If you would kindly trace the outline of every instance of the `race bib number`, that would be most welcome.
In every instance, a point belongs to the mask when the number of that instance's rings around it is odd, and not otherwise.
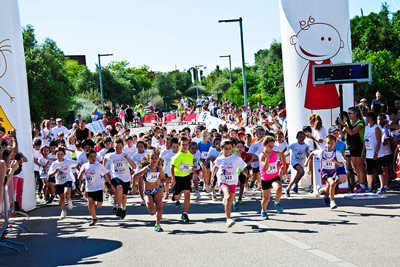
[[[148,182],[149,182],[153,183],[157,181],[159,177],[159,174],[161,173],[157,172],[151,172],[149,176],[148,174],[147,181]]]
[[[326,160],[322,160],[322,169],[328,170],[332,170],[336,169],[336,164],[333,162],[332,162]]]
[[[371,137],[367,136],[365,139],[365,146],[367,150],[371,150],[373,149],[371,139]]]
[[[116,161],[114,165],[115,166],[114,170],[115,168],[115,172],[120,173],[124,173],[125,171],[125,162],[123,161]]]
[[[58,176],[58,180],[61,182],[65,182],[67,179],[67,174],[63,172],[60,171],[57,176]]]
[[[207,158],[207,156],[208,152],[204,151],[205,152],[201,152],[201,159],[206,160]]]
[[[188,163],[181,163],[179,169],[180,172],[186,173],[190,173],[190,164]]]
[[[270,162],[269,167],[267,171],[267,174],[273,174],[278,172],[277,164],[276,162],[275,163],[271,163]]]
[[[92,183],[93,185],[93,177],[91,176],[86,175],[86,179],[87,183],[91,185]]]
[[[304,153],[301,151],[297,151],[296,150],[295,155],[296,160],[301,161],[303,161],[304,157]]]

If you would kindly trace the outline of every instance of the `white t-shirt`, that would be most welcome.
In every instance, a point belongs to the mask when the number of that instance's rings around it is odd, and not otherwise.
[[[324,169],[336,169],[336,164],[328,160],[331,159],[336,158],[337,161],[343,163],[344,165],[345,161],[342,154],[342,153],[339,152],[335,150],[333,150],[329,152],[326,149],[324,153],[326,159],[322,159],[322,164],[321,168]],[[317,150],[313,152],[319,159],[321,159],[323,150]]]
[[[164,162],[163,167],[165,174],[169,176],[169,177],[173,176],[171,174],[170,165],[171,167],[171,158],[177,154],[172,151],[172,149],[168,150],[164,150],[160,155],[160,158],[162,158]]]
[[[59,184],[63,184],[69,181],[74,181],[75,179],[72,168],[74,168],[77,166],[78,162],[73,160],[65,160],[61,161],[61,162],[57,160],[52,163],[49,169],[50,173],[54,172],[58,167],[62,168],[55,174],[56,185]]]
[[[40,148],[39,150],[33,149],[33,158],[37,160],[39,160],[40,156],[41,158]],[[34,171],[39,171],[40,169],[40,167],[35,163],[33,163],[34,167]]]
[[[49,158],[40,157],[38,160],[41,166],[39,171],[42,178],[48,178],[48,173],[49,169],[52,164],[56,159],[57,158],[53,155],[49,154],[48,157]],[[45,165],[47,161],[51,161],[50,162],[46,167],[41,167]]]
[[[51,129],[51,133],[52,137],[56,139],[58,135],[59,132],[63,132],[64,136],[64,139],[65,141],[69,133],[69,130],[64,126],[58,127],[56,126]]]
[[[390,137],[390,135],[389,130],[385,127],[381,127],[382,135],[382,137],[380,151],[382,155],[382,156],[391,155],[392,153],[390,145],[390,142],[388,142],[385,146],[383,143],[386,139]]]
[[[109,149],[104,148],[98,152],[97,153],[97,161],[101,163],[102,163],[106,154],[108,150]]]
[[[255,156],[260,156],[261,152],[263,151],[264,147],[260,142],[256,140],[256,141],[252,142],[254,143],[250,146],[248,153],[253,154],[257,155]],[[252,168],[259,168],[260,166],[259,161],[255,161],[257,162],[252,162],[251,165]]]
[[[81,153],[77,159],[78,163],[81,165],[82,165],[88,162],[88,160],[85,152],[84,152],[82,153]]]
[[[50,143],[52,139],[51,130],[50,130],[46,128],[42,130],[42,132],[43,144],[41,145],[49,145],[49,143]],[[48,137],[45,140],[44,136]]]
[[[201,157],[201,155],[199,151],[197,150],[195,154],[193,154],[194,165],[194,169],[197,170],[201,169],[200,168],[199,162]]]
[[[200,143],[198,142],[202,141],[202,137],[200,136],[201,137],[196,137],[192,138],[192,142]]]
[[[327,136],[327,132],[323,125],[320,130],[315,130],[312,126],[312,135],[316,137],[317,141],[318,140],[322,139],[324,141]],[[324,149],[325,145],[325,142],[321,143],[316,142],[319,147],[319,149]]]
[[[214,147],[210,147],[209,151],[207,155],[207,158],[212,157],[214,157],[216,159],[221,153],[221,151],[219,151],[215,148]],[[210,161],[210,168],[212,174],[214,164],[212,163],[214,162]]]
[[[124,156],[123,154],[117,154],[114,152],[105,155],[105,159],[106,159],[108,160],[106,161],[111,163],[110,167],[111,169],[111,177],[114,178],[118,178],[124,182],[128,182],[131,181],[131,176],[129,168],[130,165],[128,161]]]
[[[202,101],[201,97],[200,99],[199,97],[196,101],[196,103],[199,107],[201,105]]]
[[[373,159],[376,149],[378,142],[381,142],[381,140],[377,140],[376,136],[375,129],[379,127],[377,124],[373,125],[372,127],[368,124],[366,125],[364,136],[364,143],[366,151],[366,158],[371,159]],[[381,149],[378,153],[378,157],[382,157],[382,154]]]
[[[218,167],[218,170],[216,174],[219,185],[220,184],[222,183],[230,185],[237,185],[238,183],[238,175],[239,169],[244,169],[247,165],[241,158],[233,154],[231,156],[227,157],[223,155],[220,156],[215,160],[214,165]]]
[[[151,145],[152,147],[156,147],[156,146],[158,142],[158,140],[154,135],[151,140]]]
[[[84,175],[86,180],[86,186],[85,191],[90,192],[99,191],[104,189],[104,179],[101,177],[105,175],[110,172],[101,164],[97,162],[95,164],[91,164],[88,162],[81,166],[82,167],[80,172],[85,171]]]
[[[307,144],[300,145],[299,143],[293,143],[288,146],[288,150],[290,151],[291,157],[291,165],[294,166],[297,164],[298,164],[303,167],[307,156],[306,151],[310,152],[309,147]]]
[[[133,156],[137,151],[136,147],[133,143],[132,147],[130,147],[127,145],[125,145],[124,149],[123,147],[123,152],[124,152],[129,155],[130,158],[134,157]]]
[[[281,143],[280,143],[277,141],[276,140],[274,147],[278,148],[275,150],[274,148],[274,152],[275,151],[281,152],[286,148],[287,151],[288,145],[286,141],[284,141]],[[285,158],[286,162],[289,163],[289,156],[288,156],[286,157]],[[279,160],[279,157],[278,158]]]
[[[132,161],[136,164],[136,168],[135,172],[139,171],[140,170],[139,165],[142,158],[147,154],[146,151],[143,153],[136,152],[131,159],[132,159]]]

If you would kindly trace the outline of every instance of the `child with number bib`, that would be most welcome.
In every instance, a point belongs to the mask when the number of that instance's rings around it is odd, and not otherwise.
[[[154,228],[156,232],[162,232],[163,230],[160,225],[160,223],[162,216],[162,205],[163,184],[168,181],[169,178],[165,176],[163,168],[158,165],[159,158],[157,153],[152,152],[143,157],[140,164],[141,170],[137,172],[133,175],[132,179],[136,179],[137,177],[142,176],[144,184],[144,196],[147,208],[150,214],[153,215],[157,212],[156,223]]]
[[[226,219],[226,226],[229,228],[233,226],[235,222],[231,217],[231,209],[235,196],[236,188],[239,180],[238,176],[239,172],[239,169],[244,169],[247,165],[241,158],[237,156],[232,154],[233,150],[233,142],[228,140],[223,142],[222,146],[223,150],[223,154],[217,157],[214,164],[212,175],[212,184],[214,183],[215,175],[216,175],[220,188],[224,194],[224,198],[223,200],[225,208]]]
[[[270,197],[271,188],[274,188],[275,192],[275,202],[274,204],[278,213],[284,212],[281,204],[280,203],[282,192],[282,185],[278,167],[278,157],[280,157],[282,164],[283,173],[285,172],[286,164],[284,153],[273,151],[274,147],[275,141],[274,137],[270,136],[265,136],[261,141],[261,143],[264,147],[259,160],[261,169],[261,186],[262,190],[261,215],[263,219],[268,219],[268,215],[266,210]]]
[[[340,183],[339,177],[345,174],[344,163],[344,159],[341,153],[334,149],[337,140],[335,136],[331,135],[328,135],[325,140],[326,140],[326,148],[322,150],[318,150],[311,152],[310,157],[311,159],[313,155],[317,155],[320,159],[321,169],[321,177],[325,180],[327,184],[327,188],[318,188],[318,194],[324,194],[324,201],[325,205],[330,205],[331,210],[337,208],[334,198],[336,185]],[[338,164],[339,168],[336,168]]]

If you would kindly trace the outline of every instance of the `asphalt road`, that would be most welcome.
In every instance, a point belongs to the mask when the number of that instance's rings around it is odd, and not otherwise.
[[[93,264],[107,266],[242,266],[246,265],[265,266],[398,266],[397,243],[400,235],[399,220],[400,194],[393,192],[383,199],[360,200],[352,200],[337,196],[338,209],[332,210],[324,206],[321,199],[315,199],[309,194],[304,192],[282,199],[284,213],[276,214],[271,201],[268,205],[270,220],[263,220],[260,216],[260,192],[251,191],[245,194],[245,203],[233,216],[237,223],[231,228],[226,228],[223,206],[220,201],[212,201],[208,194],[202,192],[202,199],[195,201],[193,195],[189,215],[192,222],[185,224],[179,220],[182,208],[177,209],[172,201],[165,201],[162,223],[165,232],[158,233],[153,230],[155,220],[140,203],[138,196],[129,196],[126,219],[122,220],[115,217],[108,202],[97,210],[100,221],[95,227],[88,227],[90,218],[85,199],[74,199],[74,209],[68,212],[68,218],[60,221],[58,217],[60,213],[57,203],[39,208],[30,213],[30,218],[18,220],[31,227],[31,232],[9,235],[10,239],[25,243],[28,247],[28,252],[22,251],[20,255],[10,250],[0,248],[0,266],[57,266]]]

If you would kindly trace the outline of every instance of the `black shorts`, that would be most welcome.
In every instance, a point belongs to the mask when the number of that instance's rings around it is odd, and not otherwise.
[[[130,185],[130,182],[123,182],[121,179],[117,178],[112,178],[111,181],[112,185],[116,188],[117,188],[117,186],[121,185],[123,189],[123,194],[126,195],[127,195]]]
[[[191,193],[191,182],[190,175],[188,175],[183,177],[179,176],[175,176],[175,180],[176,182],[173,188],[174,192],[173,195],[177,195],[181,193],[185,190],[190,190]]]
[[[379,159],[381,162],[381,166],[383,167],[390,166],[391,162],[392,164],[393,159],[393,155],[391,154],[392,155],[388,155],[381,157],[383,158],[379,158]]]
[[[55,176],[52,176],[48,177],[47,181],[50,183],[55,183],[56,181],[55,180]]]
[[[261,184],[262,190],[267,190],[271,188],[272,187],[272,183],[277,181],[281,182],[281,178],[278,176],[270,180],[261,180]]]
[[[361,157],[362,151],[362,149],[360,148],[357,148],[353,149],[349,149],[349,153],[348,157]]]
[[[244,174],[240,173],[239,176],[239,180],[241,184],[245,184],[246,178],[246,176]]]
[[[66,187],[71,188],[72,188],[72,181],[68,181],[63,184],[57,184],[55,185],[56,189],[56,194],[60,195],[63,194],[64,194],[65,190]]]
[[[260,172],[260,171],[259,167],[255,168],[252,168],[252,173],[255,174]]]
[[[381,158],[379,158],[376,160],[371,159],[367,158],[366,159],[367,171],[367,175],[371,175],[374,174],[374,168],[379,176],[380,175],[384,172],[383,171],[381,163]]]
[[[34,171],[34,175],[36,180],[39,181],[40,179],[40,175],[39,171]]]
[[[87,192],[87,194],[88,198],[92,198],[94,201],[99,202],[103,202],[103,190],[98,190],[100,191]]]

